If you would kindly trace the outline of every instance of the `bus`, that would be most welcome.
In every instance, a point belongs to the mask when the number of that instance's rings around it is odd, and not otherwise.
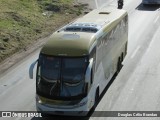
[[[142,0],[143,5],[153,5],[160,4],[160,0]]]
[[[66,25],[55,32],[49,37],[47,42],[42,48],[40,52],[38,60],[32,63],[30,67],[29,74],[33,80],[33,70],[35,65],[37,65],[36,78],[36,103],[37,111],[44,113],[56,115],[71,115],[80,116],[86,115],[91,109],[95,107],[98,102],[100,95],[115,73],[118,73],[122,67],[122,62],[127,54],[128,32],[128,15],[126,11],[111,7],[96,9],[85,15]]]

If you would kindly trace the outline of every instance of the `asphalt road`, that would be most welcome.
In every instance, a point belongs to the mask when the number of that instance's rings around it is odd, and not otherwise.
[[[111,85],[107,89],[107,90],[97,106],[96,111],[160,111],[160,49],[159,51],[160,45],[160,6],[148,6],[144,7],[141,3],[141,0],[125,0],[125,4],[124,9],[128,10],[129,16],[129,34],[128,49],[128,53],[123,63],[124,65],[121,71],[116,77]],[[28,70],[31,63],[36,60],[38,56],[39,50],[36,51],[19,62],[2,74],[0,76],[0,111],[35,111],[35,79],[31,80],[28,75]],[[100,119],[114,120],[118,119],[127,120],[127,118],[117,118],[95,117],[91,117],[87,119],[95,120]],[[158,119],[160,118],[143,118],[143,120],[147,119],[151,120]],[[128,118],[129,120],[133,120],[137,119],[142,120],[142,118]],[[115,6],[117,5],[114,0],[111,5]],[[99,116],[104,116],[105,112],[103,113],[99,113]],[[21,119],[23,118],[15,118],[15,120]],[[24,118],[27,119],[36,119],[34,118]],[[106,7],[104,3],[102,7]]]

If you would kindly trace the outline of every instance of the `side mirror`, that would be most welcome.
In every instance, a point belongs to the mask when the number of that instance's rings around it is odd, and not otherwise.
[[[38,61],[37,59],[36,61],[31,64],[29,70],[29,78],[32,79],[33,79],[33,71],[35,66]]]

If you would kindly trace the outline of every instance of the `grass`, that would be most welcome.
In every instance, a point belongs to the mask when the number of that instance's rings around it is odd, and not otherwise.
[[[14,53],[20,50],[25,49],[25,47],[35,42],[40,38],[42,38],[48,35],[64,24],[68,23],[70,21],[74,18],[80,15],[85,8],[84,6],[80,4],[78,6],[73,2],[76,0],[11,0],[0,0],[0,53],[0,62]]]

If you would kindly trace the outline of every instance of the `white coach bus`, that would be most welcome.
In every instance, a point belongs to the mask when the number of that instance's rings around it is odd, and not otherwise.
[[[152,4],[153,5],[160,4],[160,0],[142,0],[143,5],[148,5]]]
[[[126,11],[117,9],[112,7],[108,7],[94,10],[82,17],[69,24],[58,30],[52,34],[47,42],[43,47],[40,52],[38,60],[31,65],[30,70],[30,78],[33,78],[33,68],[37,61],[36,86],[36,102],[37,110],[43,113],[63,115],[84,115],[89,111],[96,105],[100,95],[115,73],[121,69],[122,62],[127,53],[128,29],[128,16]]]

